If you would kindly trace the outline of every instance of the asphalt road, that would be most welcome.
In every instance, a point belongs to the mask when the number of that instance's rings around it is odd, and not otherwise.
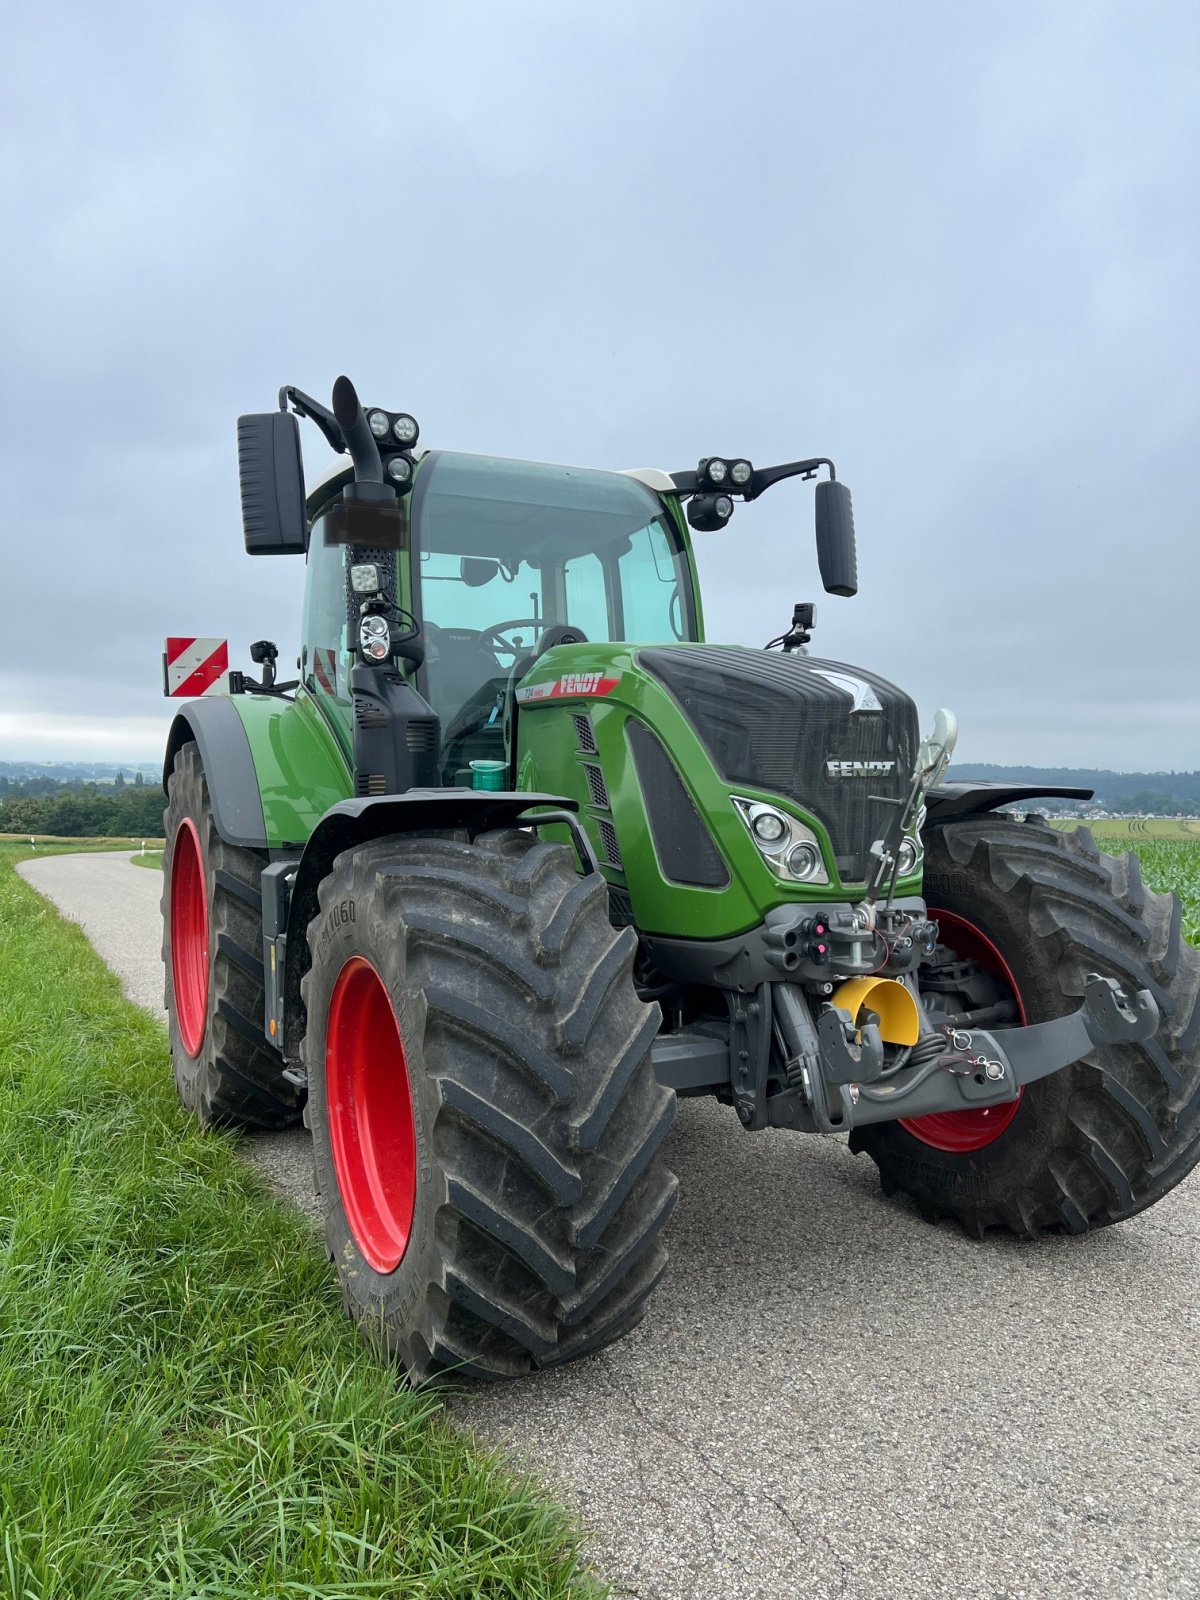
[[[969,1242],[947,1225],[931,1229],[903,1204],[881,1199],[872,1167],[837,1144],[772,1131],[748,1136],[722,1108],[683,1102],[667,1156],[683,1182],[668,1275],[640,1329],[609,1351],[558,1373],[453,1397],[459,1420],[527,1465],[574,1505],[594,1533],[593,1558],[622,1594],[650,1600],[724,1600],[807,1595],[867,1600],[1200,1597],[1200,1180],[1194,1177],[1142,1218],[1081,1240]],[[78,922],[139,1003],[162,1010],[157,875],[110,856],[82,855],[31,862],[21,871]],[[296,1200],[313,1209],[304,1135],[247,1139],[247,1154]]]

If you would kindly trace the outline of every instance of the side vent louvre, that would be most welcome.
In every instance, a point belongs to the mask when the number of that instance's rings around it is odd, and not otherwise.
[[[584,763],[583,768],[591,803],[595,807],[607,810],[611,809],[608,793],[601,768],[595,764]]]
[[[437,745],[438,723],[433,720],[419,721],[413,720],[408,723],[406,734],[408,748],[412,753],[424,754],[436,751]]]
[[[627,735],[648,817],[653,844],[661,867],[668,880],[682,885],[719,889],[727,887],[731,881],[728,868],[664,745],[648,726],[631,718],[627,724]]]
[[[612,823],[605,819],[601,818],[596,820],[602,841],[605,859],[608,865],[623,871],[623,863],[618,844],[616,831]]]
[[[358,775],[356,784],[357,794],[361,796],[379,796],[386,793],[385,778],[383,774],[367,773]]]
[[[583,753],[595,755],[598,751],[594,731],[589,717],[585,714],[574,714],[573,719],[575,726],[578,747]]]
[[[354,697],[354,713],[356,721],[361,728],[377,728],[385,726],[387,721],[386,712],[378,702],[368,698],[358,696]]]

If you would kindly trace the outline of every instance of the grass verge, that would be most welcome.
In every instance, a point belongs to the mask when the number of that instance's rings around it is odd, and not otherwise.
[[[159,871],[161,870],[163,854],[161,850],[133,854],[130,859],[133,865]]]
[[[332,1277],[309,1230],[237,1157],[232,1138],[204,1135],[176,1104],[162,1028],[126,1000],[79,930],[61,920],[11,869],[24,848],[0,846],[0,1575],[6,1600],[191,1600],[203,1597],[398,1596],[419,1600],[532,1600],[600,1595],[578,1558],[578,1537],[565,1514],[442,1421],[436,1396],[408,1391],[364,1349],[344,1318]]]

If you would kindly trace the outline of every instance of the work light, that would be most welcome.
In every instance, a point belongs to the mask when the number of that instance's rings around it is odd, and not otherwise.
[[[753,473],[751,462],[744,460],[738,460],[731,465],[730,476],[732,482],[735,486],[742,487],[748,483]]]
[[[388,475],[395,483],[403,485],[408,483],[412,474],[412,463],[404,456],[398,455],[390,458],[387,464]]]
[[[388,415],[382,411],[376,410],[370,413],[368,419],[369,428],[376,439],[383,439],[389,431],[390,423]]]
[[[401,414],[394,419],[392,426],[392,433],[397,442],[409,448],[416,442],[419,432],[419,428],[415,418],[408,414]]]

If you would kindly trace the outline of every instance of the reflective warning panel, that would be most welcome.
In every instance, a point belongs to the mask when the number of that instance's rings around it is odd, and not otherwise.
[[[194,697],[228,693],[228,640],[217,638],[168,637],[163,658],[164,672],[164,694],[169,697]]]

